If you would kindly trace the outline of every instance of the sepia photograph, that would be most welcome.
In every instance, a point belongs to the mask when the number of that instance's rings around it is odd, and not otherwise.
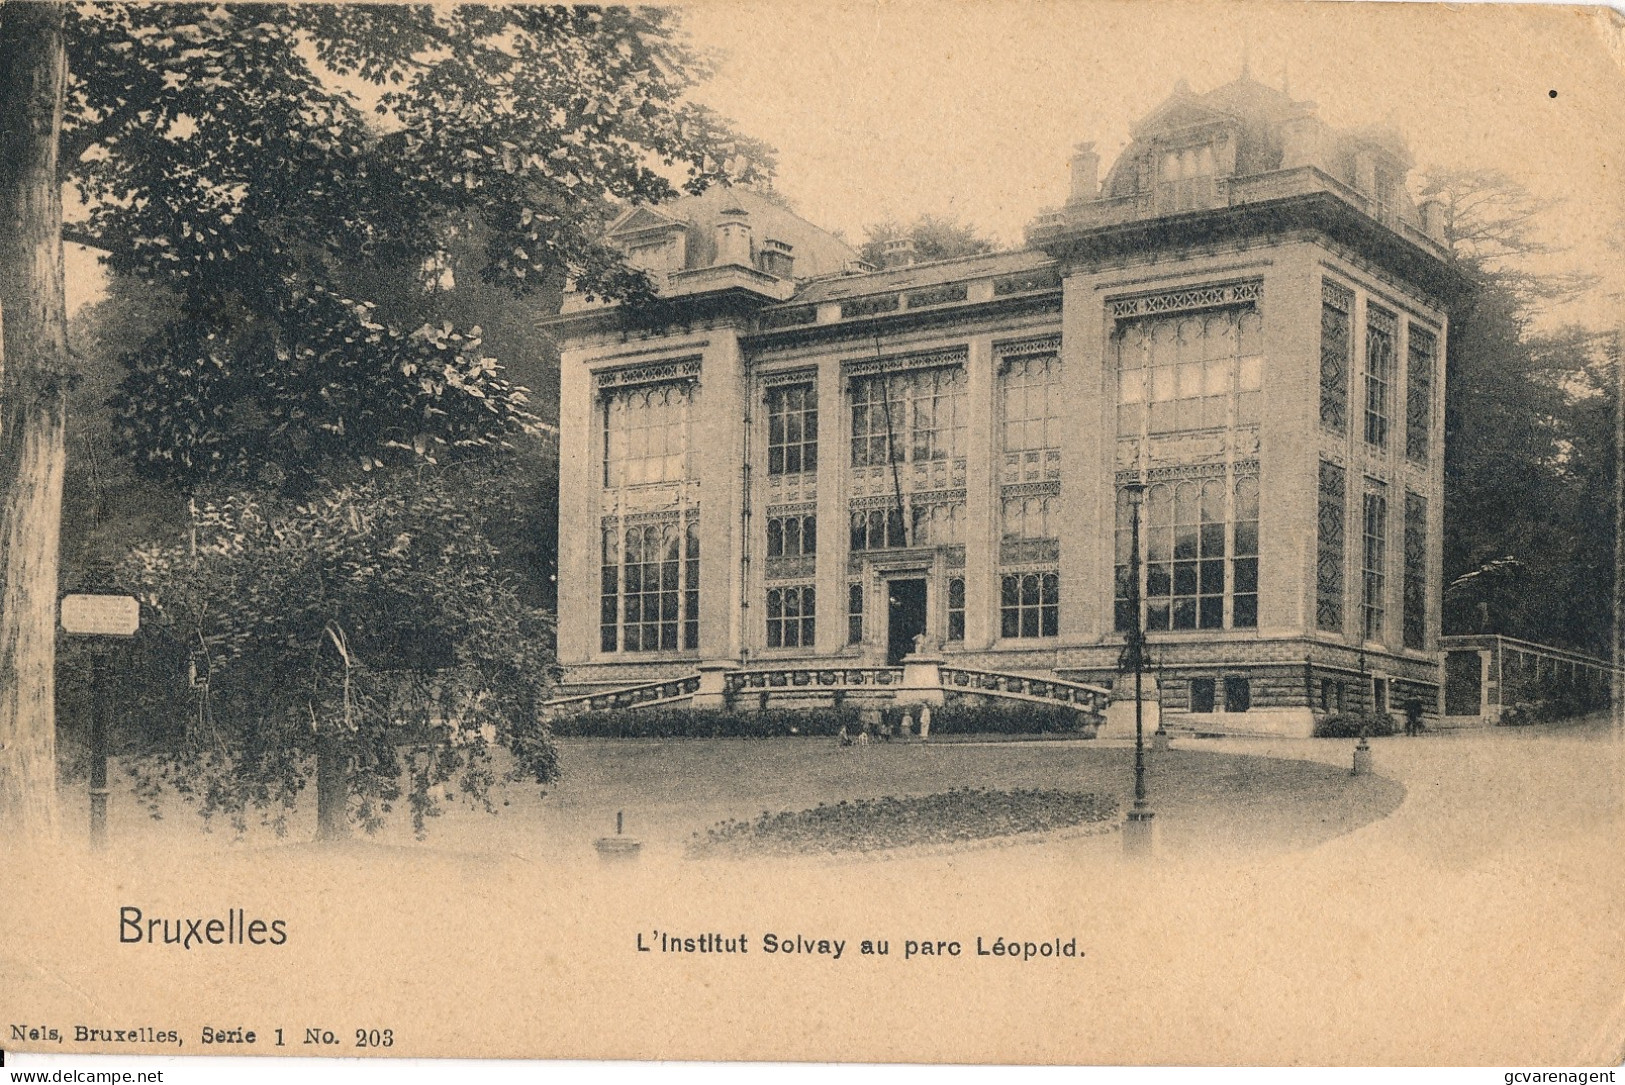
[[[0,7],[0,1065],[90,1068],[89,1057],[272,1056],[347,1058],[1175,1066],[1617,1067],[1625,1057],[1625,410],[1625,14],[1603,6],[1183,0],[705,0],[671,5],[25,2]]]

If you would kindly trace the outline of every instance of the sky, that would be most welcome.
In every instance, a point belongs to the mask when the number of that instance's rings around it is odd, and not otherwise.
[[[1547,223],[1554,241],[1574,251],[1559,261],[1601,274],[1617,270],[1603,240],[1625,217],[1619,178],[1625,144],[1625,21],[1601,9],[1501,8],[1477,5],[1046,0],[887,0],[880,2],[779,3],[702,0],[686,7],[692,40],[719,56],[719,73],[695,95],[779,150],[778,186],[804,217],[857,241],[871,222],[926,213],[957,216],[1010,245],[1020,245],[1024,226],[1043,208],[1064,202],[1073,145],[1094,140],[1105,171],[1128,142],[1131,125],[1164,100],[1182,78],[1198,93],[1235,79],[1246,63],[1253,77],[1318,104],[1321,117],[1336,127],[1391,123],[1408,138],[1419,170],[1434,166],[1501,169],[1539,195],[1565,201]]]
[[[1391,123],[1408,138],[1418,166],[1496,168],[1563,206],[1547,223],[1553,241],[1568,249],[1549,269],[1571,266],[1619,280],[1619,259],[1603,241],[1625,218],[1619,175],[1625,150],[1625,20],[1597,8],[1190,0],[696,0],[684,7],[692,41],[717,58],[718,73],[694,95],[778,149],[778,187],[803,216],[856,242],[870,223],[928,213],[954,216],[1014,247],[1039,210],[1065,201],[1068,158],[1079,141],[1095,141],[1104,173],[1128,141],[1131,125],[1163,101],[1181,78],[1200,93],[1237,77],[1245,63],[1255,78],[1317,103],[1322,117],[1336,127]],[[93,256],[70,252],[71,304],[96,296]],[[1599,295],[1577,316],[1594,323],[1613,322]]]

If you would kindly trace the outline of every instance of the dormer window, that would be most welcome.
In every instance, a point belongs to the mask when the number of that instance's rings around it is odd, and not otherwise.
[[[1212,206],[1215,192],[1216,157],[1213,144],[1211,142],[1180,148],[1169,148],[1162,153],[1159,160],[1156,188],[1156,209],[1160,213],[1196,209]]]
[[[650,272],[666,272],[676,269],[677,246],[673,237],[666,236],[628,246],[627,253],[628,262],[639,269]]]

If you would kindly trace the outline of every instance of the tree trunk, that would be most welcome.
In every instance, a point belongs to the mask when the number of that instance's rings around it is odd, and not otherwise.
[[[348,792],[344,743],[325,726],[319,733],[316,741],[317,840],[329,843],[345,840],[349,835],[348,812]]]
[[[59,3],[6,4],[0,12],[0,324],[0,634],[0,835],[17,842],[48,838],[58,831],[53,677],[62,489],[65,463],[66,321],[61,233],[62,207],[57,165],[67,70],[64,37],[65,8]]]

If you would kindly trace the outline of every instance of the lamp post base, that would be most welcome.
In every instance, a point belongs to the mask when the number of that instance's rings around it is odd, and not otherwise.
[[[1353,758],[1352,775],[1367,775],[1371,773],[1371,750],[1366,740],[1362,736],[1354,750]]]
[[[1153,752],[1164,752],[1169,750],[1169,736],[1168,732],[1159,726],[1153,735],[1152,748]]]
[[[1136,858],[1151,858],[1156,852],[1156,825],[1154,813],[1147,808],[1137,806],[1129,812],[1122,830],[1125,856]]]

